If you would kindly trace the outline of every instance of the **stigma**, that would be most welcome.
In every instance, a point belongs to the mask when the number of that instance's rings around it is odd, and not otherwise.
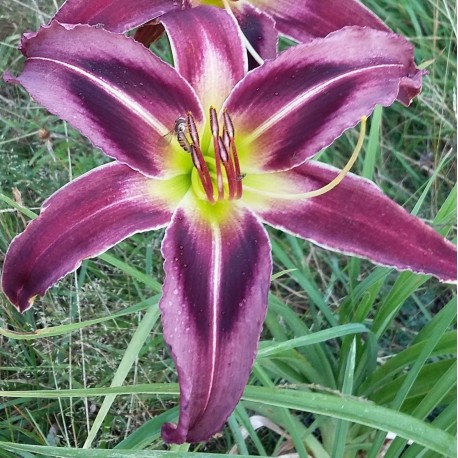
[[[194,118],[190,112],[184,117],[177,118],[175,122],[175,134],[180,147],[191,156],[194,167],[192,178],[193,186],[199,195],[203,195],[206,200],[213,204],[219,201],[240,199],[242,195],[242,180],[244,176],[241,172],[235,142],[235,135],[233,123],[228,112],[224,110],[222,118],[222,126],[219,125],[217,114],[212,106],[209,111],[210,128],[213,148],[208,148],[207,155],[202,152],[198,131]],[[193,179],[197,176],[197,180]]]

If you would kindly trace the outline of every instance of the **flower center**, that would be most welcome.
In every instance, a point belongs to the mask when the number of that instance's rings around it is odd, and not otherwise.
[[[242,195],[242,183],[243,175],[240,171],[240,167],[235,142],[235,134],[232,121],[227,110],[223,114],[223,124],[221,129],[218,120],[216,110],[211,106],[210,111],[210,124],[213,146],[213,151],[209,149],[213,154],[207,155],[202,152],[197,128],[192,113],[188,113],[186,117],[179,117],[175,122],[175,133],[178,143],[184,151],[191,155],[194,166],[191,179],[193,188],[197,195],[201,196],[212,204],[218,201],[240,199]]]

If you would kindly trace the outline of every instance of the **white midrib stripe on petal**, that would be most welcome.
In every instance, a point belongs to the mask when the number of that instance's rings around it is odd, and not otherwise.
[[[211,331],[212,335],[211,342],[211,362],[210,379],[206,401],[203,410],[205,411],[209,403],[213,389],[216,369],[216,357],[218,336],[217,331],[217,325],[219,310],[218,305],[220,301],[220,286],[222,283],[222,252],[221,233],[219,225],[214,223],[211,224],[212,238],[212,261],[211,270],[212,274],[211,307],[211,313],[212,327]]]
[[[244,142],[245,144],[253,142],[265,132],[280,121],[284,117],[297,109],[310,99],[329,86],[337,82],[364,72],[375,70],[379,70],[392,67],[403,67],[399,64],[381,64],[351,71],[339,76],[326,81],[325,82],[315,86],[292,100],[271,116],[244,138]]]
[[[66,68],[87,78],[113,97],[126,107],[129,111],[133,112],[153,128],[161,135],[167,135],[171,129],[166,128],[158,119],[153,116],[131,97],[124,92],[104,81],[100,78],[76,66],[54,59],[43,57],[32,57],[27,59],[31,61],[35,60],[48,61]]]

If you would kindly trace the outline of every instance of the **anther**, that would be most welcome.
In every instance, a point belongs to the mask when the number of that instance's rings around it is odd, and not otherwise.
[[[216,108],[212,107],[210,109],[210,125],[213,137],[217,137],[219,133],[219,126],[217,118],[217,114],[215,109]]]
[[[229,158],[228,151],[226,147],[226,146],[221,138],[222,137],[218,137],[218,150],[219,156],[224,164],[228,162]]]
[[[233,126],[232,121],[227,111],[224,111],[223,116],[224,122],[224,126],[231,140],[234,138],[234,130]]]
[[[221,149],[219,145],[219,139],[218,135],[219,131],[219,128],[216,111],[212,106],[210,109],[210,123],[213,140],[213,144],[214,148],[217,179],[218,200],[222,200],[224,197],[224,186],[222,173],[221,168]]]
[[[227,136],[229,137],[230,151],[234,164],[234,169],[236,177],[242,176],[241,175],[240,167],[239,163],[238,156],[235,144],[234,133],[234,129],[233,124],[228,112],[224,111],[223,115],[224,123],[224,131],[227,132]],[[237,191],[235,197],[240,198],[242,194],[242,185],[241,180],[237,180],[236,187]]]
[[[187,124],[188,128],[193,144],[200,147],[200,144],[199,137],[196,125],[193,117],[191,113],[188,112],[187,117]]]

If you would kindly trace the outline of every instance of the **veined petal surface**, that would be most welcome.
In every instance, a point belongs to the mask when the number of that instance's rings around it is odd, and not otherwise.
[[[95,169],[64,186],[44,203],[39,217],[28,224],[25,231],[14,239],[7,252],[3,268],[2,283],[3,290],[9,300],[23,312],[31,306],[36,295],[42,295],[58,280],[79,267],[82,260],[96,256],[132,234],[165,226],[171,219],[174,207],[186,191],[187,181],[178,176],[168,180],[157,180],[148,178],[124,165],[114,162]]]
[[[65,2],[55,15],[54,19],[62,23],[73,24],[82,24],[97,25],[111,31],[121,33],[129,30],[158,17],[170,11],[179,10],[183,7],[182,1],[174,0],[137,0],[133,1],[119,0],[66,0]]]
[[[384,32],[356,27],[348,27],[325,38],[316,39],[312,42],[290,48],[275,59],[252,71],[237,85],[225,105],[232,118],[236,131],[242,133],[237,144],[241,163],[245,172],[286,170],[300,164],[331,143],[347,129],[356,125],[362,116],[368,116],[377,104],[385,106],[391,105],[397,97],[401,81],[421,79],[421,72],[417,70],[412,59],[412,48],[402,37]],[[411,95],[419,93],[420,86]]]
[[[346,26],[366,26],[374,29],[386,31],[391,31],[382,21],[360,2],[356,0],[274,0],[250,0],[251,4],[271,15],[275,19],[277,28],[282,34],[300,42],[306,42],[317,37],[323,37]]]
[[[433,275],[443,281],[454,282],[457,278],[457,257],[456,247],[418,218],[409,213],[382,193],[372,182],[351,174],[347,175],[339,185],[327,193],[317,197],[306,199],[301,194],[321,187],[333,180],[339,171],[329,166],[313,161],[309,161],[302,165],[286,172],[246,178],[244,189],[244,199],[251,207],[266,223],[313,242],[326,248],[346,254],[366,258],[375,263],[393,267],[399,270],[409,270],[419,273]]]
[[[50,26],[42,27],[38,33],[24,36],[21,49],[27,58],[23,72],[16,78],[6,76],[7,81],[20,83],[28,90],[32,97],[48,109],[77,128],[108,155],[150,176],[170,176],[180,172],[173,168],[175,163],[170,146],[170,140],[167,136],[173,129],[177,118],[191,110],[197,123],[202,122],[203,116],[200,104],[193,90],[178,73],[133,39],[85,25],[65,27],[54,21]]]
[[[269,240],[264,228],[252,214],[231,204],[219,204],[211,209],[220,215],[215,219],[207,220],[205,208],[197,208],[193,205],[184,205],[177,210],[167,231],[162,247],[165,262],[164,266],[166,275],[160,307],[163,315],[164,338],[169,346],[178,370],[180,389],[180,415],[178,425],[168,424],[163,426],[162,435],[165,441],[175,443],[204,441],[219,430],[239,400],[251,371],[265,314],[272,267]]]
[[[275,27],[275,21],[269,15],[248,3],[234,2],[230,5],[243,33],[255,50],[263,60],[267,60],[274,59],[277,55],[278,37],[278,33]],[[250,69],[256,68],[259,64],[255,61],[248,51],[248,65]]]
[[[161,21],[168,34],[173,53],[175,66],[180,74],[189,82],[199,97],[206,112],[212,105],[219,108],[230,93],[235,84],[242,79],[246,71],[247,65],[246,52],[242,44],[239,28],[234,20],[225,10],[208,6],[201,6],[161,17]]]

